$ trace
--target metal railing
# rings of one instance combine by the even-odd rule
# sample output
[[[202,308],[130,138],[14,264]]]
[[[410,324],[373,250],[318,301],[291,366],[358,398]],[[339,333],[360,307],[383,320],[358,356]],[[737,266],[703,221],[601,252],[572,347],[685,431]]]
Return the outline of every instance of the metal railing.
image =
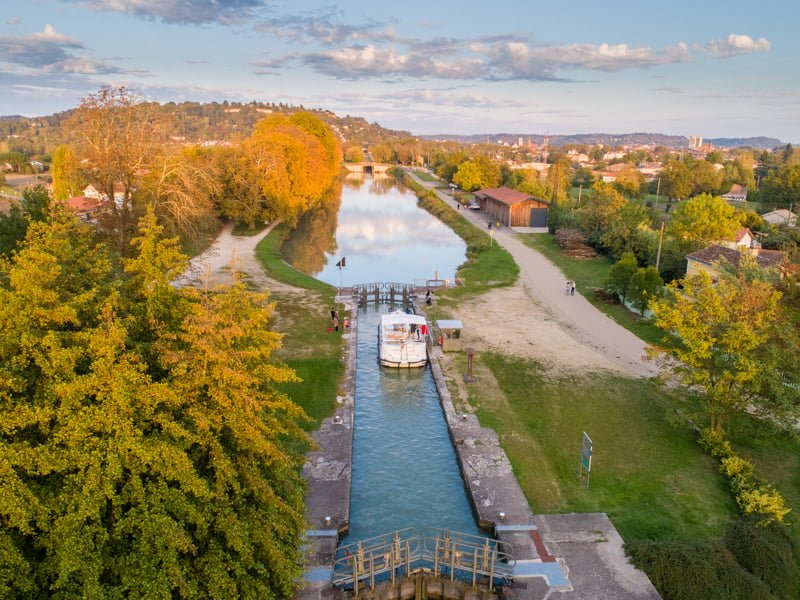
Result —
[[[359,589],[375,589],[375,584],[421,573],[438,578],[461,581],[493,591],[495,586],[505,585],[510,582],[515,563],[513,556],[500,550],[496,540],[437,528],[430,528],[420,531],[413,528],[407,528],[341,547],[337,551],[337,557],[333,571],[333,584],[339,588],[351,590],[358,594]]]

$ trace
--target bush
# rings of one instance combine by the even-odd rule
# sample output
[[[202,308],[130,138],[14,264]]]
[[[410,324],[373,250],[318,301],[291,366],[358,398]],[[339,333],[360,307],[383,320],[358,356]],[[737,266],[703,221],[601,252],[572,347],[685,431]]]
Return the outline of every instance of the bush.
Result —
[[[701,431],[700,443],[712,456],[720,460],[720,470],[728,479],[740,510],[746,515],[752,515],[758,518],[757,524],[764,526],[774,522],[783,523],[786,516],[791,510],[780,493],[771,485],[760,480],[754,476],[754,469],[752,464],[736,454],[728,441],[724,439],[721,433],[708,429]]]
[[[750,600],[755,598],[766,600],[775,598],[767,584],[740,565],[730,550],[720,543],[697,543],[673,541],[644,541],[627,544],[626,548],[634,565],[646,573],[664,600]]]
[[[800,558],[797,547],[783,526],[772,524],[760,527],[753,519],[741,519],[731,527],[725,539],[726,546],[742,567],[763,581],[769,586],[774,597],[781,600],[792,600],[800,597]]]

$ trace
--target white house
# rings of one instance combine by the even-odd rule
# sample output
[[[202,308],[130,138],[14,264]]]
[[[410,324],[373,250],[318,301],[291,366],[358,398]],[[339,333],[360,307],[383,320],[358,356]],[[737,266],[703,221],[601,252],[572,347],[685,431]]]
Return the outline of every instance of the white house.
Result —
[[[786,225],[790,227],[797,227],[797,215],[789,210],[785,209],[777,209],[761,215],[765,222],[774,225]]]

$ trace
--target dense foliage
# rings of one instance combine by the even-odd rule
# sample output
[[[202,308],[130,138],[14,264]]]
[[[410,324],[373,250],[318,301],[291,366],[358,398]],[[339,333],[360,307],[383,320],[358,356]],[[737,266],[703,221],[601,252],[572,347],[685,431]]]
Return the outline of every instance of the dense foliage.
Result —
[[[0,597],[140,597],[285,598],[291,596],[299,569],[303,515],[302,448],[309,440],[301,428],[303,412],[272,386],[295,379],[294,373],[269,358],[280,345],[280,336],[267,330],[272,308],[264,295],[249,292],[236,275],[229,286],[201,291],[174,288],[169,282],[187,265],[173,240],[163,240],[152,210],[142,221],[129,258],[119,264],[106,245],[96,242],[90,228],[58,212],[48,223],[31,223],[26,241],[0,271]]]

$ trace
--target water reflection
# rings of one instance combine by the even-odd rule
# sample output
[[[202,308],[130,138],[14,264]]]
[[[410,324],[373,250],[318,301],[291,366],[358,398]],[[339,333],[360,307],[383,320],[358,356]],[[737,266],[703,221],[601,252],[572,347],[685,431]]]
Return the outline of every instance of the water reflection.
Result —
[[[335,234],[337,223],[337,218],[342,196],[342,181],[338,181],[312,209],[305,213],[282,246],[282,253],[286,260],[297,269],[305,273],[313,275],[319,272],[324,268],[329,256],[335,253],[337,249]]]
[[[453,278],[457,268],[465,259],[465,246],[462,240],[440,221],[416,205],[416,197],[410,190],[396,186],[390,177],[352,177],[347,176],[341,192],[341,206],[337,215],[330,211],[335,204],[325,204],[328,208],[308,215],[308,222],[300,223],[285,244],[284,251],[288,261],[297,268],[333,285],[339,285],[341,276],[343,285],[375,281],[413,282],[433,278],[436,272],[440,278]],[[341,273],[335,264],[343,256],[347,257],[347,266]]]

